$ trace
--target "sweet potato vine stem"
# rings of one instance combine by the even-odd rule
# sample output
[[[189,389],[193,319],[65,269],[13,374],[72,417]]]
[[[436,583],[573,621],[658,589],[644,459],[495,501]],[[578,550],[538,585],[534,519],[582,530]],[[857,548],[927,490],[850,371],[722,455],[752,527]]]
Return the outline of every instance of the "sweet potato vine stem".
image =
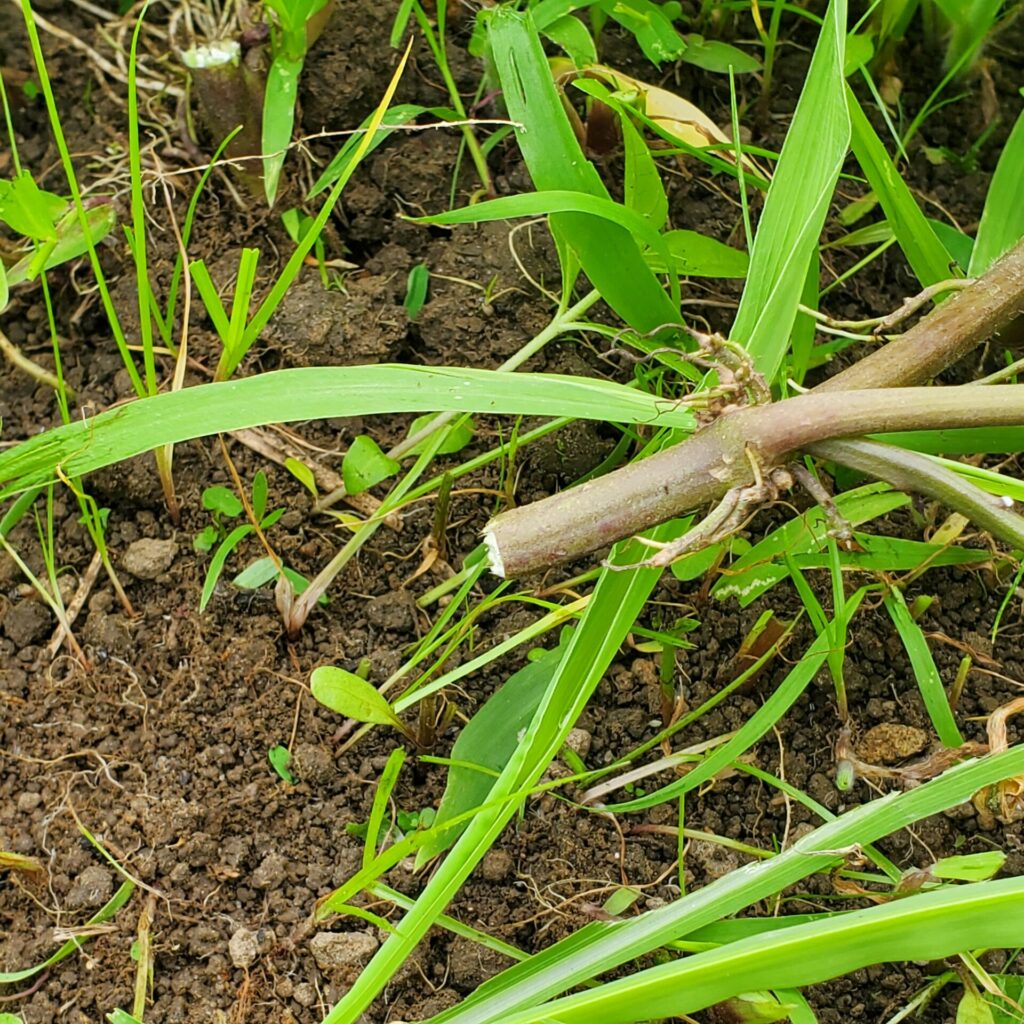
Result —
[[[837,439],[878,432],[975,426],[1024,425],[1024,385],[937,388],[901,387],[926,381],[1007,326],[1024,310],[1024,245],[1022,241],[972,286],[955,295],[904,335],[806,395],[731,412],[676,446],[575,488],[501,514],[489,523],[484,533],[494,571],[505,576],[522,575],[583,555],[721,497],[730,489],[752,483],[751,453],[762,467],[773,465],[794,453],[827,443],[818,453],[839,462],[863,468],[901,488],[918,490],[964,509],[977,523],[1013,545],[1022,546],[1024,520],[970,486],[936,474],[925,459],[885,445],[857,446]]]

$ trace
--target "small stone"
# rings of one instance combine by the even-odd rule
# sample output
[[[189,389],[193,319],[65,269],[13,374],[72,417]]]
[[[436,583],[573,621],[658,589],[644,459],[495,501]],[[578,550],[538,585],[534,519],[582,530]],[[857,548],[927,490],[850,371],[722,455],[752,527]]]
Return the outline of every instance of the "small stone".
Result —
[[[36,792],[22,792],[17,799],[17,808],[19,812],[28,813],[35,809],[42,801],[42,795]]]
[[[228,951],[232,964],[238,968],[249,968],[255,961],[259,952],[259,942],[257,933],[243,926],[238,928],[231,936],[228,943]]]
[[[100,907],[108,901],[113,893],[114,880],[111,871],[98,865],[92,865],[85,868],[75,880],[66,900],[66,906],[70,909],[82,909]]]
[[[688,848],[687,862],[701,868],[709,881],[713,881],[723,877],[738,869],[743,864],[738,853],[732,849],[719,844],[701,840],[692,840]]]
[[[316,1001],[316,991],[313,985],[307,982],[301,982],[295,985],[292,995],[293,999],[302,1006],[307,1008],[312,1006]]]
[[[329,974],[356,965],[360,965],[368,961],[380,944],[376,936],[368,932],[320,932],[310,939],[310,950],[317,964],[323,972]]]
[[[929,745],[929,739],[927,733],[915,727],[896,723],[882,723],[868,730],[857,745],[857,752],[861,759],[871,765],[886,765],[893,764],[920,753]]]
[[[254,887],[259,889],[270,890],[278,888],[286,878],[286,859],[277,853],[268,853],[253,873],[251,881]]]
[[[51,613],[41,601],[30,598],[21,601],[9,609],[3,620],[3,628],[8,638],[20,649],[36,644],[46,637],[52,628]]]
[[[574,728],[569,731],[565,741],[565,745],[582,759],[586,758],[590,750],[592,742],[592,736],[590,732],[580,728]]]
[[[140,579],[153,580],[166,571],[172,563],[178,551],[178,546],[175,541],[152,538],[142,538],[131,543],[125,552],[122,562],[123,568],[132,575]]]
[[[513,859],[507,851],[499,849],[492,849],[484,856],[481,866],[482,877],[488,882],[500,882],[509,877],[513,870]]]

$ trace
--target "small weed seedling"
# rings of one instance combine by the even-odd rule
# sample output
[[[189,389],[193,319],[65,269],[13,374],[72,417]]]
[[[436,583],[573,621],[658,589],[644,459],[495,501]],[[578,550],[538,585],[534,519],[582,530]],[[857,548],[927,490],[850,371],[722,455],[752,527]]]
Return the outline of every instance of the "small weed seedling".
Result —
[[[232,521],[247,513],[243,503],[230,489],[219,485],[206,488],[202,495],[202,506],[211,513],[212,521],[193,540],[194,551],[201,553],[214,552],[207,570],[200,602],[200,612],[204,611],[215,590],[229,557],[245,538],[257,532],[263,534],[279,521],[286,509],[280,508],[267,512],[268,485],[266,475],[260,470],[254,476],[250,499],[253,521],[231,525]],[[273,559],[268,556],[254,561],[234,579],[235,585],[248,589],[253,589],[277,578],[279,571]],[[269,563],[270,572],[268,576],[266,563]]]

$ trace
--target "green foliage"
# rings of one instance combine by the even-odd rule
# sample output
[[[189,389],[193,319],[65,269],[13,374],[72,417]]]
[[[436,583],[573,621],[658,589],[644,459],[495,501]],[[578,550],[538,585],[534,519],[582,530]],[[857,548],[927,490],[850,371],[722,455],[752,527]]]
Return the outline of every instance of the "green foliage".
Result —
[[[143,1022],[131,1014],[119,1008],[105,1015],[109,1024],[143,1024]]]
[[[752,249],[747,281],[729,337],[745,345],[759,371],[772,381],[782,367],[804,287],[809,261],[815,256],[821,230],[849,144],[850,128],[843,79],[846,15],[846,0],[831,0],[812,60],[765,202]]]
[[[410,320],[415,320],[427,299],[430,276],[429,269],[425,263],[416,264],[410,271],[407,280],[406,294],[403,305]]]
[[[0,287],[11,288],[24,282],[35,280],[41,272],[51,269],[80,256],[88,250],[89,242],[97,243],[110,233],[117,221],[113,203],[103,202],[86,210],[84,223],[88,228],[90,239],[86,241],[83,225],[74,207],[65,198],[38,188],[28,171],[24,171],[10,180],[0,180],[0,220],[33,244],[32,250],[9,268],[0,267]],[[0,312],[7,305],[7,296],[0,293]]]
[[[853,93],[848,90],[847,97],[852,128],[852,148],[885,213],[888,223],[923,288],[951,277],[952,258],[921,211]]]
[[[344,457],[342,465],[342,476],[346,491],[350,494],[359,494],[400,471],[400,463],[384,454],[375,441],[367,435],[360,435],[354,439]]]
[[[204,611],[212,596],[229,557],[245,538],[256,532],[256,526],[251,522],[242,523],[229,530],[226,521],[237,518],[245,511],[243,504],[231,490],[221,486],[213,486],[205,489],[202,495],[202,504],[212,515],[214,521],[202,530],[193,540],[193,547],[198,552],[206,552],[215,549],[207,570],[202,591],[199,610]],[[265,531],[274,525],[284,513],[283,507],[267,513],[266,508],[268,489],[266,474],[259,470],[254,476],[250,504],[253,516],[261,531]],[[252,578],[236,577],[235,583],[240,586],[257,586],[277,577],[279,569],[270,559],[272,571],[268,577],[253,585]]]
[[[71,937],[66,941],[52,954],[41,962],[31,967],[19,970],[0,972],[0,984],[7,985],[23,982],[81,950],[82,942],[95,932],[90,930],[90,926],[110,921],[130,898],[135,888],[135,883],[128,881],[124,881],[109,900],[89,918],[82,930],[84,935]]]
[[[539,40],[527,17],[504,6],[489,12],[489,41],[510,117],[523,126],[516,138],[538,193],[551,192],[586,196],[592,201],[585,213],[577,197],[548,219],[557,241],[571,249],[596,289],[627,324],[644,334],[679,319],[678,308],[665,294],[658,279],[647,266],[637,238],[622,223],[632,211],[613,203],[595,168],[584,155],[567,118]],[[644,228],[639,235],[648,245],[653,240],[649,229]]]
[[[403,733],[407,731],[405,726],[395,713],[385,698],[368,682],[356,674],[335,666],[321,666],[313,671],[310,680],[311,693],[317,701],[336,713],[359,722],[393,726]]]
[[[562,643],[511,675],[473,716],[460,732],[451,752],[452,763],[436,818],[437,823],[444,823],[486,803],[496,778],[509,762],[524,731],[529,725],[550,680],[565,652],[564,636]],[[462,828],[439,833],[436,841],[421,847],[416,862],[421,865],[451,846],[462,832]]]
[[[902,592],[893,587],[885,597],[885,605],[905,646],[921,696],[937,734],[944,745],[953,748],[961,746],[964,742],[955,721],[949,701],[923,631],[918,623],[911,617]]]
[[[563,49],[579,68],[597,61],[598,48],[594,39],[608,20],[616,22],[633,36],[646,57],[658,68],[664,61],[681,60],[714,73],[750,73],[760,70],[761,63],[746,52],[720,40],[708,39],[696,32],[683,33],[680,29],[699,19],[685,15],[681,4],[672,0],[531,0],[529,8],[537,29]],[[589,10],[590,30],[580,17],[571,12]]]
[[[1024,164],[1024,110],[1018,116],[1001,154],[988,191],[967,273],[973,276],[983,273],[996,259],[1012,247],[1024,234],[1024,175],[1020,172]]]
[[[808,876],[837,863],[837,852],[852,842],[867,844],[969,797],[981,787],[979,776],[990,772],[999,779],[1024,770],[1024,750],[1018,749],[997,756],[963,764],[911,791],[859,806],[824,824],[769,860],[728,874],[698,890],[636,918],[615,922],[595,922],[486,982],[460,1005],[431,1018],[430,1024],[507,1024],[521,1012],[534,1020],[546,1015],[563,1019],[546,1000],[677,939],[701,936],[699,929],[718,922]],[[824,929],[816,934],[827,945],[827,953],[819,957],[810,952],[816,940],[809,937],[821,923],[813,921],[798,957],[790,961],[788,937],[798,925],[786,927],[769,941],[761,934],[721,947],[733,974],[730,991],[716,968],[707,973],[716,991],[700,988],[697,972],[672,986],[677,995],[692,992],[713,1002],[742,990],[786,984],[774,964],[765,970],[768,980],[747,968],[747,955],[781,956],[794,967],[831,966],[832,944]],[[664,1014],[636,995],[630,1007],[647,1018],[686,1012],[678,1001]],[[349,1000],[342,1001],[324,1024],[352,1024]],[[709,961],[693,958],[673,962],[671,971],[692,963],[707,971]],[[913,928],[916,906],[906,898],[889,906],[911,908],[907,925]],[[881,936],[876,932],[868,943],[868,955],[879,953]],[[1007,894],[999,891],[986,906],[992,911]],[[841,915],[831,919],[842,929],[851,916]],[[987,914],[982,927],[998,926],[993,914]],[[922,918],[934,938],[935,919]],[[854,936],[846,936],[835,943],[840,947]],[[996,945],[985,938],[974,945]],[[959,893],[949,901],[957,906]],[[731,925],[752,923],[727,921]],[[952,931],[945,936],[955,942]]]
[[[995,876],[1003,866],[1006,860],[1006,854],[1001,851],[994,850],[976,854],[951,856],[942,858],[932,865],[929,872],[934,878],[969,882],[986,880]]]
[[[441,410],[460,412],[474,409],[491,414],[576,417],[692,429],[695,421],[689,409],[608,381],[551,374],[511,374],[468,368],[442,368],[384,364],[363,366],[302,368],[270,372],[221,385],[202,385],[138,401],[83,422],[70,423],[0,453],[0,497],[50,479],[59,464],[68,475],[80,475],[166,444],[257,425],[332,417],[342,412],[348,416]]]
[[[282,745],[276,745],[268,749],[268,760],[275,772],[279,775],[281,779],[290,784],[295,784],[296,780],[289,767],[292,759],[291,751]]]
[[[298,92],[298,80],[303,67],[307,46],[307,23],[329,0],[265,0],[265,7],[276,16],[270,21],[272,60],[267,73],[262,120],[262,146],[264,157],[264,186],[268,204],[274,206],[281,173],[292,133]]]

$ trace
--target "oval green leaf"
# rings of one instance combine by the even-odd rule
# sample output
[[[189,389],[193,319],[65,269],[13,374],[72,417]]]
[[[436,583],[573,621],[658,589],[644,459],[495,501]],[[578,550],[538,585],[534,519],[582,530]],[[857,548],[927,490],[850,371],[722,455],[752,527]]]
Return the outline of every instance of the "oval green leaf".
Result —
[[[404,726],[384,697],[367,681],[349,671],[333,666],[321,666],[313,671],[310,682],[312,694],[319,703],[341,715],[363,723],[391,725],[404,732]]]

